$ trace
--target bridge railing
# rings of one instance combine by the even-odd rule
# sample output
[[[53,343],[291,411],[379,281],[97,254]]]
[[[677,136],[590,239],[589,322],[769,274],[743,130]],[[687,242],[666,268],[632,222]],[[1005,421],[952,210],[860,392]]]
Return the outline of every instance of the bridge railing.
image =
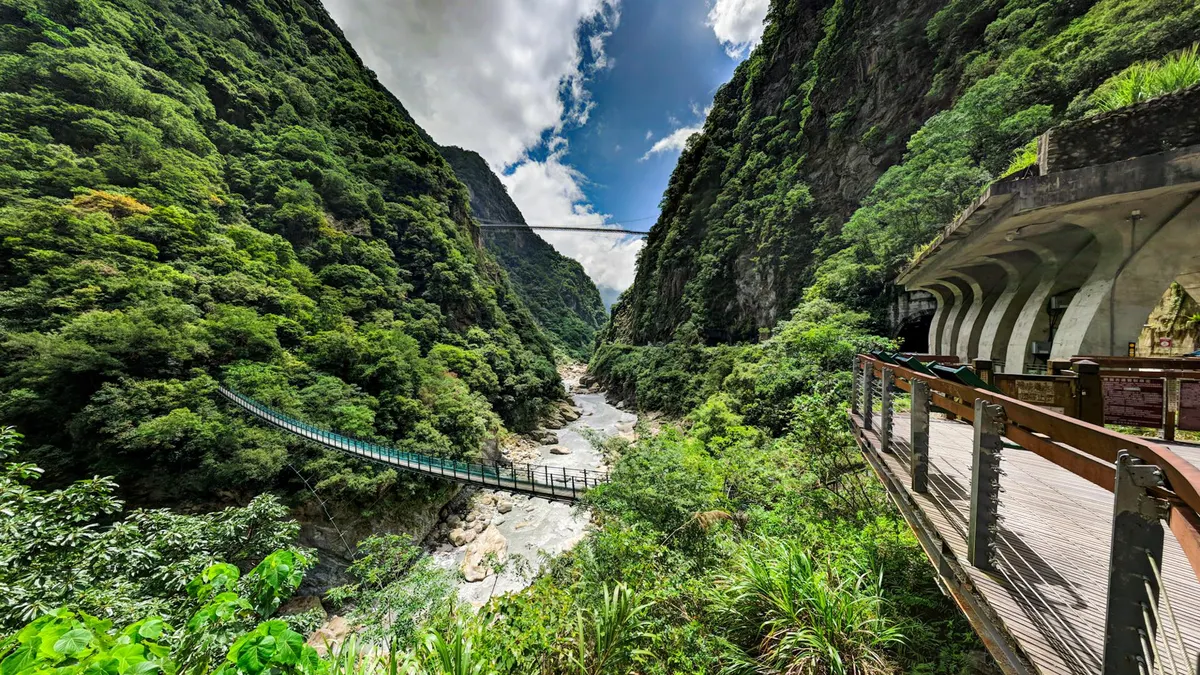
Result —
[[[289,416],[228,388],[218,387],[219,393],[239,407],[261,420],[284,431],[347,454],[390,466],[475,484],[533,494],[547,498],[574,501],[589,489],[609,481],[608,472],[518,463],[503,464],[496,462],[469,462],[404,451],[323,429]]]
[[[911,492],[928,492],[930,412],[936,409],[974,424],[968,536],[968,562],[979,569],[994,571],[999,499],[999,457],[1003,438],[1114,494],[1105,631],[1104,673],[1139,675],[1139,660],[1146,673],[1153,672],[1154,621],[1146,620],[1145,607],[1158,608],[1165,522],[1178,541],[1196,577],[1200,582],[1200,469],[1164,446],[1141,438],[1132,437],[991,391],[924,374],[868,355],[859,355],[855,360],[851,412],[858,433],[867,432],[875,436],[883,452],[891,452],[896,440],[891,436],[896,392],[908,392],[911,406],[909,448]],[[1150,650],[1142,639],[1148,631]]]

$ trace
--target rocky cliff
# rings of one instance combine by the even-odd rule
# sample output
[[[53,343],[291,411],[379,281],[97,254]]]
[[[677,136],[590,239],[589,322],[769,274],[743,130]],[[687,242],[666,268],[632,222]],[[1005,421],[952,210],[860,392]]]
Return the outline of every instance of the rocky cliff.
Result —
[[[1018,0],[773,0],[762,42],[717,94],[702,133],[691,137],[668,184],[662,213],[641,256],[635,284],[618,305],[603,340],[639,344],[676,340],[711,344],[756,339],[805,297],[832,299],[883,317],[890,291],[886,283],[916,245],[924,243],[988,182],[1004,173],[1018,150],[1055,122],[1087,113],[1089,93],[1108,76],[1137,61],[1191,44],[1200,23],[1200,10],[1183,0],[1077,0],[1065,2]]]
[[[575,358],[586,359],[590,354],[596,332],[607,318],[607,312],[595,285],[578,262],[560,254],[532,230],[508,230],[490,231],[484,228],[481,233],[483,243],[506,271],[514,289],[538,322],[560,348]],[[499,179],[477,153],[455,147],[442,147],[441,151],[469,191],[472,212],[480,221],[525,224],[525,219]]]

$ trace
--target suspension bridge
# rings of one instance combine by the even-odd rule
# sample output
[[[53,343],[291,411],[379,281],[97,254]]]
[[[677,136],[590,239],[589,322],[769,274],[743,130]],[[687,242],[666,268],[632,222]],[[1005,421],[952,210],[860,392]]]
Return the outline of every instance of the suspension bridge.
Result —
[[[217,392],[231,403],[257,420],[291,435],[314,443],[324,448],[393,468],[467,484],[529,495],[555,501],[577,502],[588,489],[609,481],[606,472],[537,465],[466,462],[404,451],[319,428],[295,419],[225,387],[219,387]]]
[[[479,222],[479,228],[489,230],[503,230],[514,231],[519,230],[552,231],[625,235],[644,237],[648,236],[648,232],[617,228],[599,227],[546,226],[542,225],[529,225],[517,223]]]

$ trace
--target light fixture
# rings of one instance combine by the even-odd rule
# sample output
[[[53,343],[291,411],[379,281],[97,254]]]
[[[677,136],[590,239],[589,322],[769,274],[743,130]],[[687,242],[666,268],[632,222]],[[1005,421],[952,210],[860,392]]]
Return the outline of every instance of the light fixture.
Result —
[[[1009,242],[1013,241],[1021,235],[1022,228],[1018,228],[1008,231],[1005,235],[1005,240]]]

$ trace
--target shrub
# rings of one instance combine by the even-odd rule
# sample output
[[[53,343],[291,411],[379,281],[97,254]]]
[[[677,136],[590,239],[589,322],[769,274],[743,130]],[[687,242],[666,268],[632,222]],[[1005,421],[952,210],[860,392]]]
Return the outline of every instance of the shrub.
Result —
[[[831,558],[819,563],[797,543],[764,538],[740,548],[730,573],[722,578],[718,601],[734,637],[745,650],[745,659],[726,670],[730,672],[762,672],[763,666],[773,672],[835,675],[889,673],[895,669],[886,650],[899,646],[905,640],[900,628],[885,616],[880,576],[856,561]]]

